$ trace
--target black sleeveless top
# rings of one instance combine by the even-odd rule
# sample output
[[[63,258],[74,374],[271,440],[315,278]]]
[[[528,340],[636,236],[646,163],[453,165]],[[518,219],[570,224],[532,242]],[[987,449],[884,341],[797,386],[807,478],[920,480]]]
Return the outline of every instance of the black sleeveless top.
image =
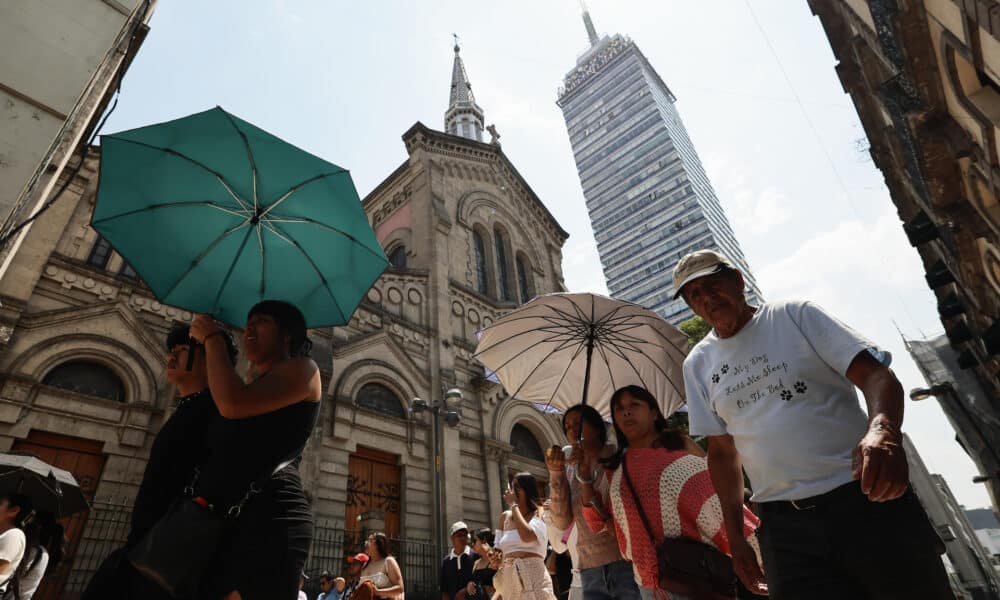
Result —
[[[216,417],[208,428],[207,444],[209,452],[206,462],[201,465],[196,492],[217,506],[234,503],[243,497],[252,483],[268,479],[278,465],[289,460],[296,466],[318,418],[320,401],[301,401],[272,412],[242,419],[228,419],[221,416]]]

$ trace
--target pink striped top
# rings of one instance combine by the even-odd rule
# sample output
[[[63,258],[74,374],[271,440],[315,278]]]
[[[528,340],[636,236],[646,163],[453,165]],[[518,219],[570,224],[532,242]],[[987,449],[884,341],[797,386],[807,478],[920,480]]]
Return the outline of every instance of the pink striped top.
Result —
[[[680,450],[673,451],[660,448],[630,448],[626,454],[629,475],[653,530],[653,540],[647,533],[631,492],[622,476],[621,467],[603,474],[611,480],[601,500],[603,506],[611,506],[611,515],[607,519],[595,507],[585,507],[584,517],[591,530],[601,531],[613,523],[620,549],[624,557],[632,562],[637,579],[642,587],[657,589],[659,580],[656,547],[666,537],[684,537],[710,544],[727,555],[731,553],[723,521],[721,504],[712,484],[705,459]],[[744,534],[759,557],[759,550],[754,532],[759,524],[757,517],[744,507]]]

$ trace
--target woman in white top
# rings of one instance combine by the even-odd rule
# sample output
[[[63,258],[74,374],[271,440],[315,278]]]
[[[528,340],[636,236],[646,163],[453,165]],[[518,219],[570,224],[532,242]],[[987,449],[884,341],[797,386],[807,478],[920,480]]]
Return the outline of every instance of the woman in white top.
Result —
[[[388,552],[388,539],[383,533],[374,533],[366,540],[366,552],[370,558],[361,573],[360,579],[362,582],[369,581],[374,585],[374,597],[394,600],[403,598],[404,592],[404,582],[398,562]]]
[[[5,493],[0,495],[0,593],[6,591],[23,558],[26,546],[26,537],[21,528],[25,526],[30,521],[34,514],[31,501],[25,495]]]
[[[63,526],[57,522],[54,514],[50,512],[39,512],[32,521],[23,529],[26,536],[26,550],[22,561],[8,587],[7,595],[15,600],[31,600],[48,570],[57,566],[63,557],[65,538]]]
[[[528,473],[518,473],[505,492],[504,501],[511,508],[501,514],[495,547],[502,552],[503,560],[494,580],[496,590],[504,600],[555,600],[553,585],[544,561],[548,544],[547,526],[538,513],[539,504],[538,486],[534,477]]]

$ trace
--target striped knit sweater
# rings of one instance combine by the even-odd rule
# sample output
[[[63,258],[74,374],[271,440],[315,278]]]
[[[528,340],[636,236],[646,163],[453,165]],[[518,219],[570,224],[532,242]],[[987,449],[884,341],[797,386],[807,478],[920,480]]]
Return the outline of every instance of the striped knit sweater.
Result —
[[[613,524],[622,554],[631,561],[638,581],[642,587],[657,589],[659,580],[656,547],[666,537],[684,537],[710,544],[727,555],[731,553],[724,526],[721,505],[710,478],[705,459],[680,450],[675,451],[658,448],[631,448],[626,453],[629,475],[653,530],[653,540],[648,534],[621,471],[622,467],[604,474],[610,481],[600,502],[611,507],[611,516],[602,515],[601,511],[593,507],[585,508],[584,517],[591,530],[600,531]],[[744,507],[744,533],[759,558],[759,549],[754,533],[760,521]]]

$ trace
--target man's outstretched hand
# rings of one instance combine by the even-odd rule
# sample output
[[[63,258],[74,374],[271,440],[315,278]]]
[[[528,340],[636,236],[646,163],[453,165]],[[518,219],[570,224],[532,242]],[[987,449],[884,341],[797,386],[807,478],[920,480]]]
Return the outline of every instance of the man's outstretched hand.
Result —
[[[861,488],[871,501],[882,502],[893,500],[903,495],[909,486],[908,465],[900,434],[888,427],[875,422],[853,451],[853,478],[861,481]]]

